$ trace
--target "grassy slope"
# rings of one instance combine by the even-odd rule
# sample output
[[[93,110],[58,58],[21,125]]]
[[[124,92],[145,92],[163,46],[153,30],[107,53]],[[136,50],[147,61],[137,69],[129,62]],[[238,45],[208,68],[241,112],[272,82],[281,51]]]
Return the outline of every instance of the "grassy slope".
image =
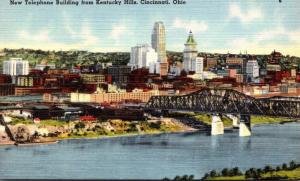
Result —
[[[284,171],[276,171],[272,172],[272,175],[271,174],[271,173],[267,173],[262,175],[262,178],[270,178],[271,176],[275,176],[275,175],[278,176],[283,177],[287,176],[290,179],[300,179],[300,168],[298,168],[294,170]],[[226,177],[221,177],[209,178],[206,180],[246,180],[244,175],[240,176]]]
[[[211,125],[212,117],[211,115],[207,114],[196,114],[195,118],[205,123],[206,124]],[[231,119],[228,118],[223,116],[222,119],[223,123],[225,127],[230,127],[232,126],[232,122]]]
[[[276,175],[283,177],[287,176],[290,179],[300,179],[300,168],[297,168],[297,169],[289,171],[283,171],[273,172],[272,174],[273,176]],[[264,174],[263,177],[264,178],[266,178],[271,177],[271,173],[266,173],[268,174]]]
[[[258,116],[251,116],[251,124],[253,125],[264,124],[268,124],[284,122],[291,122],[295,121],[295,119],[281,118],[270,117]],[[211,115],[207,114],[196,114],[194,117],[203,122],[209,125],[211,124],[211,119],[212,121]],[[231,127],[232,125],[232,120],[226,117],[222,117],[222,121],[223,121],[225,127]]]
[[[290,122],[295,121],[295,119],[281,118],[270,117],[256,116],[251,116],[251,124],[255,125],[256,124],[268,124],[275,123],[286,122]]]
[[[235,176],[231,177],[221,177],[209,178],[206,180],[245,180],[245,176]]]

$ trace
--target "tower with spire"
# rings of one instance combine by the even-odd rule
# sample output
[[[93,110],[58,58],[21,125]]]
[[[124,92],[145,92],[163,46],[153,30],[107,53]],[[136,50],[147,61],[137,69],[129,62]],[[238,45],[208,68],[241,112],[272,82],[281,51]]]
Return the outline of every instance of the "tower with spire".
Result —
[[[194,38],[192,31],[190,31],[189,34],[188,38],[185,44],[184,44],[185,46],[183,54],[184,64],[184,69],[186,72],[193,71],[194,71],[193,62],[196,60],[198,52],[197,49],[197,44]]]

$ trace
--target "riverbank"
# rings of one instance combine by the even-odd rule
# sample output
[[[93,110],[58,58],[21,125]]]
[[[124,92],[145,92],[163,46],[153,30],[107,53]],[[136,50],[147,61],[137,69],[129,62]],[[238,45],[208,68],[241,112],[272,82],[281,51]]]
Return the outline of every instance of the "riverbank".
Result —
[[[18,134],[18,130],[21,126],[30,135],[36,134],[38,141],[29,143],[36,144],[47,144],[47,142],[54,142],[69,139],[97,139],[119,137],[129,136],[146,135],[169,133],[188,132],[197,130],[186,125],[176,119],[176,116],[183,116],[183,113],[179,113],[173,118],[166,118],[154,120],[142,121],[134,121],[112,120],[105,121],[83,122],[78,121],[70,122],[51,120],[44,120],[37,124],[32,123],[32,121],[24,119],[15,118],[9,123],[9,127],[14,134]],[[283,118],[276,118],[256,116],[251,116],[251,125],[253,126],[267,124],[281,124],[293,122],[298,122],[299,120]],[[192,117],[206,125],[211,125],[211,115],[206,114],[184,113],[184,116]],[[226,129],[232,128],[232,120],[225,116],[221,118]],[[16,143],[8,140],[2,141],[0,139],[0,145],[9,145]]]
[[[27,120],[22,120],[14,119],[9,125],[10,129],[14,135],[18,135],[24,137],[27,135],[35,135],[36,139],[32,142],[33,141],[28,142],[29,138],[26,140],[22,140],[22,142],[26,142],[30,144],[45,144],[68,139],[97,139],[128,136],[147,135],[169,133],[174,133],[196,131],[196,130],[183,124],[175,119],[166,118],[162,119],[145,121],[133,121],[111,120],[103,122],[98,121],[90,122],[82,122],[78,121],[72,122],[67,122],[51,120],[45,120],[38,124],[34,124]],[[16,142],[1,142],[0,140],[0,145],[14,144]],[[21,127],[25,133],[19,133]]]

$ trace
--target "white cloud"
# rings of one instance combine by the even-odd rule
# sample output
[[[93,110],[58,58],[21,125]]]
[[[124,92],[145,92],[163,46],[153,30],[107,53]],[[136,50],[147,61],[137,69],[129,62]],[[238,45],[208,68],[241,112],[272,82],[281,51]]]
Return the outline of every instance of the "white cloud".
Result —
[[[173,23],[173,28],[185,29],[188,33],[190,30],[193,31],[195,33],[203,32],[207,30],[208,29],[208,25],[205,23],[207,22],[194,20],[186,21],[182,20],[178,18],[176,18]]]
[[[239,51],[243,51],[248,50],[249,53],[254,53],[265,54],[270,52],[274,50],[275,49],[284,53],[284,54],[288,54],[298,56],[300,55],[300,41],[299,43],[300,35],[300,28],[295,30],[291,31],[286,30],[283,26],[279,26],[278,27],[258,33],[252,37],[244,38],[238,38],[231,40],[227,42],[228,51],[232,52],[233,53],[238,53]],[[278,36],[284,36],[287,41],[289,41],[289,43],[284,43],[276,42]]]
[[[92,31],[91,33],[90,27],[87,23],[83,23],[81,28],[80,37],[81,38],[83,42],[83,46],[85,46],[96,45],[98,42],[98,38],[92,34]]]
[[[69,34],[72,38],[76,37],[76,33],[71,26],[70,23],[68,16],[65,12],[63,12],[63,16],[64,26],[65,29]]]
[[[249,9],[247,10],[242,10],[240,6],[234,3],[231,3],[229,7],[229,17],[232,18],[237,18],[243,23],[247,23],[256,20],[261,19],[263,18],[263,14],[261,9],[258,7],[249,7]]]
[[[10,44],[10,47],[18,48],[22,48],[21,46],[27,45],[25,47],[29,48],[38,49],[49,49],[53,50],[68,49],[84,49],[89,48],[95,46],[97,46],[99,42],[98,37],[94,36],[88,23],[83,23],[82,22],[80,31],[77,32],[73,30],[71,26],[68,25],[64,28],[68,28],[67,32],[69,36],[73,39],[74,43],[67,43],[54,40],[49,37],[50,31],[48,30],[37,30],[36,33],[23,30],[18,32],[17,33],[17,34],[20,39],[17,44]]]
[[[91,30],[90,24],[86,22],[88,21],[82,21],[81,25],[79,26],[81,27],[80,31],[76,31],[71,25],[70,23],[68,14],[65,12],[63,12],[63,14],[64,28],[69,35],[72,39],[80,42],[81,46],[85,47],[98,44],[99,42],[99,41],[98,37],[94,36]]]
[[[36,33],[30,33],[27,31],[23,30],[19,32],[18,33],[19,38],[24,39],[22,40],[37,41],[48,41],[49,39],[49,31],[47,30],[43,30],[39,31]]]
[[[123,24],[115,24],[112,26],[112,30],[110,34],[111,38],[114,39],[115,43],[117,43],[118,44],[121,40],[122,36],[127,32],[127,27]]]

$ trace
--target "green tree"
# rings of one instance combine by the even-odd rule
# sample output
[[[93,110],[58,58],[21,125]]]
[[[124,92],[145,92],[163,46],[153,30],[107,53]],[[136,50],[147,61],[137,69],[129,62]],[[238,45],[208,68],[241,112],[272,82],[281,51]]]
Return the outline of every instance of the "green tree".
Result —
[[[282,170],[287,170],[288,168],[286,163],[282,164]]]
[[[217,174],[216,170],[212,170],[209,175],[211,176],[209,177],[213,177],[212,178],[217,176]]]
[[[78,129],[76,130],[81,129],[85,128],[85,124],[83,122],[80,122],[76,123],[74,127],[76,128],[74,129]]]
[[[272,167],[270,165],[266,165],[264,168],[264,172],[267,173],[273,171]]]
[[[280,171],[281,169],[280,165],[279,167],[278,165],[276,168],[276,171]]]
[[[289,164],[289,169],[292,170],[296,168],[297,166],[296,162],[292,160]]]
[[[234,167],[232,170],[233,177],[234,176],[238,176],[242,175],[242,173],[239,169],[238,167]]]
[[[229,170],[226,168],[224,168],[221,172],[222,176],[226,176],[224,177],[229,176]]]

